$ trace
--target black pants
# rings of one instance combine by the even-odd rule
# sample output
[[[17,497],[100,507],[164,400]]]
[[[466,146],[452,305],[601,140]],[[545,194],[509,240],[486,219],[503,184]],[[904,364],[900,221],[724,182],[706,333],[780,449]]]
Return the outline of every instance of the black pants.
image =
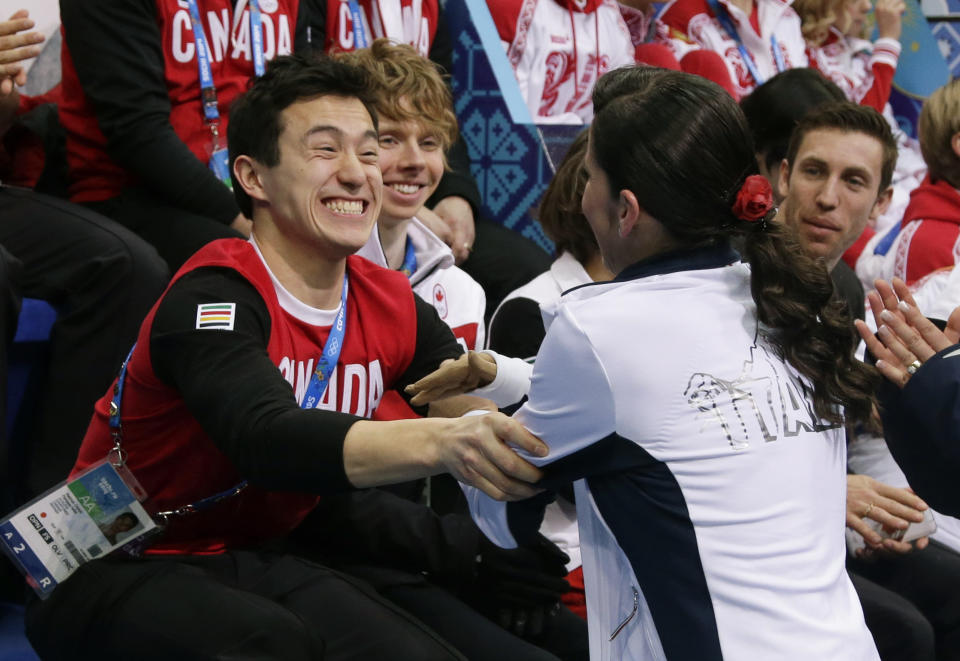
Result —
[[[31,643],[44,660],[88,658],[178,661],[216,659],[338,660],[463,661],[463,657],[422,623],[384,599],[363,582],[290,554],[233,551],[220,555],[141,560],[97,560],[83,566],[45,601],[34,599],[27,606],[26,629]]]
[[[848,560],[848,568],[862,603],[867,624],[874,637],[883,661],[922,661],[929,659],[948,661],[960,659],[960,554],[932,541],[926,549],[901,555],[883,555],[870,560]]]
[[[169,266],[171,273],[175,273],[192,254],[211,241],[223,238],[243,238],[241,234],[225,224],[208,217],[189,212],[168,204],[145,191],[131,188],[115,198],[101,202],[89,203],[88,207],[124,225],[154,247]]]
[[[851,570],[849,574],[862,606],[865,620],[874,640],[882,661],[935,661],[935,638],[932,626],[923,614],[907,599],[870,581]]]
[[[413,615],[430,627],[471,661],[531,661],[586,660],[589,656],[585,622],[565,608],[553,617],[540,636],[530,641],[519,638],[474,609],[461,598],[419,575],[388,567],[337,565],[340,571],[363,580],[374,588],[384,597]]]
[[[490,603],[492,594],[476,579],[476,558],[481,533],[468,514],[439,516],[426,506],[380,488],[356,490],[326,496],[284,542],[287,550],[364,581],[387,599],[419,619],[473,661],[586,661],[589,655],[586,623],[565,608],[545,620],[541,635],[520,639],[491,619],[499,609]],[[524,580],[514,576],[513,581],[520,586]]]
[[[152,248],[129,231],[110,220],[81,207],[23,189],[0,187],[0,243],[21,264],[16,275],[22,296],[47,300],[57,308],[58,318],[52,330],[48,371],[35,430],[31,440],[28,485],[31,492],[40,492],[65,479],[75,459],[96,400],[105,393],[135,339],[141,321],[168,282],[168,268]]]

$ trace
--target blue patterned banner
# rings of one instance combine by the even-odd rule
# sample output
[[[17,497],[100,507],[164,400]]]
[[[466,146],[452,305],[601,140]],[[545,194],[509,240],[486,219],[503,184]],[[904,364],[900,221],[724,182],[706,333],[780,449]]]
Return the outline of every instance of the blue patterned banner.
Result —
[[[452,74],[455,105],[462,134],[469,150],[473,174],[479,186],[486,216],[532,240],[552,254],[554,247],[530,213],[540,199],[552,176],[552,170],[543,149],[537,127],[531,123],[515,123],[513,117],[520,112],[516,107],[511,113],[490,61],[499,54],[511,77],[512,73],[497,37],[493,58],[489,57],[488,52],[475,27],[466,0],[447,0],[444,6],[445,16],[454,40],[453,70]],[[492,22],[484,2],[480,0],[480,6],[472,9],[479,15],[481,7],[492,30]],[[517,85],[513,82],[508,88],[516,91],[516,96],[528,118],[530,113],[522,103]]]

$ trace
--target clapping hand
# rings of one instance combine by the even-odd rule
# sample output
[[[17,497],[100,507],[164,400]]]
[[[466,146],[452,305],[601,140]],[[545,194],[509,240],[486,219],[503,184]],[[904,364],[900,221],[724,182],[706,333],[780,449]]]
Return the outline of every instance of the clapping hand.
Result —
[[[867,297],[877,325],[879,340],[864,322],[856,320],[856,326],[867,347],[878,359],[876,365],[883,375],[902,389],[921,365],[938,352],[960,342],[960,308],[955,309],[951,315],[945,330],[941,331],[920,312],[906,284],[902,280],[894,278],[891,285],[882,280],[875,281],[876,291],[869,293]]]
[[[0,22],[0,97],[7,97],[15,92],[15,86],[23,86],[26,82],[26,70],[23,65],[23,61],[39,55],[44,37],[40,32],[29,32],[34,26],[34,21],[30,19],[27,10],[21,9],[13,14],[7,21]]]

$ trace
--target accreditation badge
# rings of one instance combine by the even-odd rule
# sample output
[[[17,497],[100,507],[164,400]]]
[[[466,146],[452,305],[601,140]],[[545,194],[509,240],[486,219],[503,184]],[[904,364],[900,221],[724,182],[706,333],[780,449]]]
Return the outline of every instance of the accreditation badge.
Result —
[[[229,164],[228,148],[222,147],[213,150],[208,165],[212,172],[232,191],[233,187]]]
[[[119,548],[131,549],[143,546],[145,541],[161,530],[140,503],[147,497],[145,492],[125,465],[116,465],[105,459],[78,476],[50,490],[0,521],[0,547],[13,561],[25,576],[28,583],[41,598],[45,598],[84,563],[109,554]]]

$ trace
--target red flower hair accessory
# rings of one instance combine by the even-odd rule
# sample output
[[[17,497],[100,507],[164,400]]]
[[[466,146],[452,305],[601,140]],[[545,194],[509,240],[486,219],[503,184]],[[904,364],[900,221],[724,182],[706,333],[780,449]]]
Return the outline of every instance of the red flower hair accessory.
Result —
[[[736,199],[732,207],[732,213],[741,220],[752,222],[764,219],[773,206],[773,191],[767,179],[760,175],[750,175],[746,179],[737,194]]]

